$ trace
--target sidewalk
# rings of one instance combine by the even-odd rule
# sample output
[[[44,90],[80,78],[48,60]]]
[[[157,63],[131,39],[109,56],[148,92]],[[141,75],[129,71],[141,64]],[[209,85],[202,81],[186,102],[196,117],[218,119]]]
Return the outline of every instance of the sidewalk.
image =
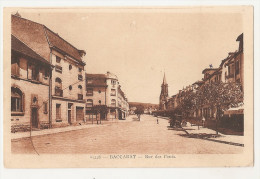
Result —
[[[100,122],[103,124],[97,124],[96,121],[92,124],[88,123],[80,125],[74,126],[69,126],[57,128],[45,129],[40,130],[31,132],[31,136],[37,136],[53,134],[58,133],[72,131],[84,129],[88,128],[99,127],[107,126],[114,123],[128,122],[132,120],[128,117],[127,118],[126,120],[108,121],[104,121]],[[30,131],[28,132],[21,132],[11,133],[11,140],[19,139],[24,138],[30,137]]]
[[[109,125],[107,124],[103,124],[99,125],[95,124],[83,124],[85,125],[74,126],[70,126],[57,128],[45,129],[37,131],[33,131],[31,132],[31,136],[35,136],[46,135],[58,133],[62,132],[66,132],[70,131],[79,130],[87,128],[100,127]],[[12,140],[17,139],[25,138],[30,137],[30,131],[28,132],[21,132],[11,133],[11,138]]]
[[[240,146],[244,147],[244,136],[228,135],[226,135],[219,133],[218,132],[219,136],[216,135],[216,131],[211,129],[205,128],[201,126],[200,126],[198,130],[198,126],[192,126],[188,127],[183,127],[183,128],[188,135],[189,136],[191,137],[203,139],[212,141],[217,142],[233,145]]]

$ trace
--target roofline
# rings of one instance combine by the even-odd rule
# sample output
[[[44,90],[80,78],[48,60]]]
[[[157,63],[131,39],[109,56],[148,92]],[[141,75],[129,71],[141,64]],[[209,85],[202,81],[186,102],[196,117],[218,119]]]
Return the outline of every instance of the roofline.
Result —
[[[60,38],[70,45],[72,47],[78,51],[82,49],[79,49],[74,46],[69,42],[60,36],[59,37],[58,33],[56,33],[50,29],[46,26],[42,24],[41,25],[45,26],[43,27],[47,29]],[[32,22],[33,22],[33,21],[32,20]],[[84,51],[85,51],[85,50],[84,49]]]
[[[212,70],[218,70],[218,68],[205,68],[202,72],[203,75],[205,71]]]
[[[50,48],[53,47],[54,47],[54,45],[50,43],[49,39],[48,38],[48,34],[47,36],[46,29],[47,29],[60,38],[70,45],[72,47],[78,51],[81,50],[77,48],[70,43],[66,40],[53,31],[43,24],[37,22],[21,17],[17,16],[12,14],[12,16],[16,16],[15,17],[23,19],[37,24],[43,26],[45,34],[45,36],[46,38]],[[80,60],[80,61],[84,62],[81,60]],[[72,58],[74,58],[73,56]]]

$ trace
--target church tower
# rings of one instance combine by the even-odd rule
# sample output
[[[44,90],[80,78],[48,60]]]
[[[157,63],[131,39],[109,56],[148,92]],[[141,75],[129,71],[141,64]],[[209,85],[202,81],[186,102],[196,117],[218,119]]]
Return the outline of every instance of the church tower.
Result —
[[[166,104],[168,96],[168,85],[166,81],[165,73],[164,72],[163,82],[161,86],[161,91],[159,105],[159,110],[166,110]]]

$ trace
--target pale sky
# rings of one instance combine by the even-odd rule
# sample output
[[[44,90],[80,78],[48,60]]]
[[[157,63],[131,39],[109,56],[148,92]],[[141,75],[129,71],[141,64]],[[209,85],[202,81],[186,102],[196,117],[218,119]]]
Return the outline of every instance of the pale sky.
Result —
[[[28,13],[28,10],[18,10],[22,17],[45,25],[53,31],[57,33],[66,40],[79,49],[86,50],[86,69],[87,73],[105,73],[109,71],[117,75],[119,79],[120,83],[130,102],[148,102],[158,104],[164,70],[169,87],[169,95],[172,96],[185,86],[189,85],[202,78],[202,70],[211,64],[215,67],[218,67],[222,60],[231,52],[237,50],[238,46],[236,39],[243,31],[242,16],[237,13],[171,13],[167,12],[153,13],[152,11],[144,12],[139,11],[135,12],[121,10],[120,12],[84,11],[66,12],[52,11],[47,13],[43,10],[38,10],[33,13]]]

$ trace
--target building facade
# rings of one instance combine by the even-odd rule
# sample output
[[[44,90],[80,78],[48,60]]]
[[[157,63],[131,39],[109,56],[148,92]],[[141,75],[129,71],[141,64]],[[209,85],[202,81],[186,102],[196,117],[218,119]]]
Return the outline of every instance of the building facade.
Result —
[[[126,97],[120,86],[117,76],[109,72],[105,74],[86,74],[86,120],[110,120],[112,121],[118,119],[125,119],[128,115],[129,109],[129,105]]]
[[[51,67],[51,64],[39,55],[24,43],[15,36],[11,35],[11,120],[12,132],[25,131],[29,130],[32,128],[43,128],[48,127],[50,123],[49,118],[49,110],[48,108],[50,103],[49,98],[49,83]]]
[[[44,25],[23,18],[17,14],[12,16],[12,28],[11,26],[12,35],[26,46],[33,52],[38,55],[35,61],[36,65],[30,62],[24,62],[29,60],[20,59],[19,64],[12,60],[12,69],[18,69],[13,65],[20,66],[21,77],[26,74],[22,69],[27,69],[27,78],[29,79],[34,83],[29,85],[23,84],[17,84],[22,88],[26,88],[25,91],[31,91],[30,93],[35,94],[32,98],[36,97],[39,106],[42,101],[44,101],[44,109],[46,109],[44,115],[40,115],[42,108],[33,112],[32,120],[29,120],[27,116],[27,122],[32,121],[38,115],[37,119],[38,123],[33,126],[40,128],[41,121],[45,121],[51,127],[56,127],[76,124],[84,121],[85,101],[83,93],[85,90],[85,86],[84,73],[85,63],[83,58],[86,54],[84,50],[80,50],[75,47],[57,34],[52,31]],[[29,101],[25,100],[24,106],[30,106]],[[48,64],[51,68],[44,70],[46,65],[42,64]],[[25,55],[30,53],[27,51],[22,51]],[[37,86],[34,89],[33,86]],[[29,110],[26,107],[25,110]]]

